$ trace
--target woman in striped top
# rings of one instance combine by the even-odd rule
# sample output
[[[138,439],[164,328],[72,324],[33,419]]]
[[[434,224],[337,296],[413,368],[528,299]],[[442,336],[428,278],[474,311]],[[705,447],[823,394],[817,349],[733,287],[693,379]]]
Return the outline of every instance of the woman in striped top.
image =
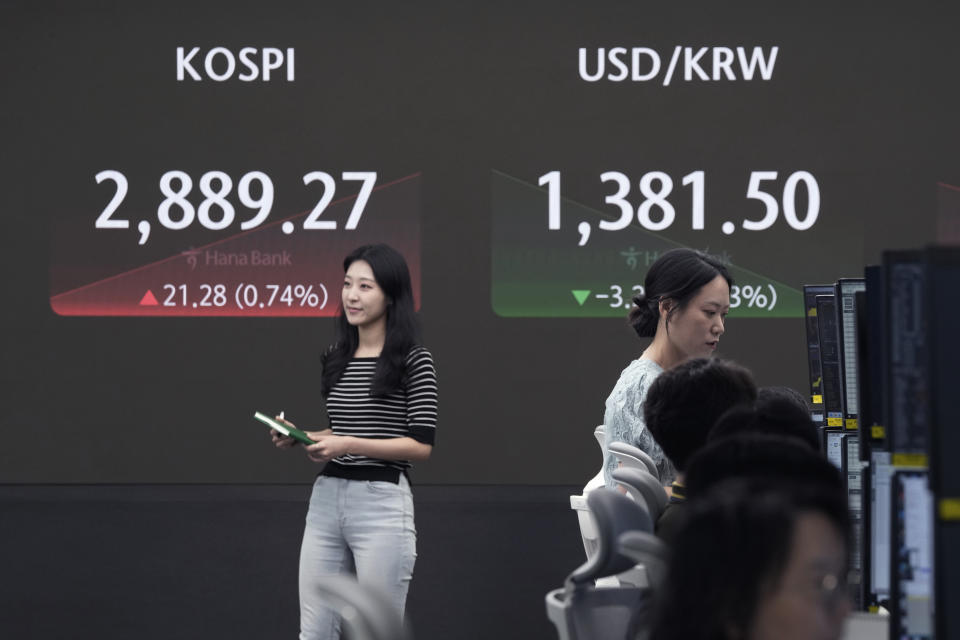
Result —
[[[419,328],[415,313],[409,270],[401,254],[383,244],[362,246],[346,257],[341,310],[337,323],[338,340],[324,353],[321,393],[326,399],[331,428],[307,433],[317,442],[305,448],[310,459],[324,465],[315,482],[308,511],[300,559],[301,640],[339,638],[339,621],[315,596],[314,582],[323,575],[354,572],[361,583],[374,585],[390,595],[402,616],[416,555],[416,533],[408,471],[412,462],[425,460],[431,455],[437,418],[437,380],[431,353],[419,343]],[[278,447],[292,447],[296,441],[273,432],[273,440]]]

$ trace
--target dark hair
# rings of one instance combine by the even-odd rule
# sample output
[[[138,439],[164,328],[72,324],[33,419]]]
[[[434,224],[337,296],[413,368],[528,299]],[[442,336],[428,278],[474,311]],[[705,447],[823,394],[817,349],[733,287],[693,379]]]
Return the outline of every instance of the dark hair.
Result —
[[[413,347],[419,343],[420,335],[419,324],[415,313],[412,286],[408,267],[402,255],[386,244],[375,244],[358,247],[344,259],[343,266],[345,273],[352,263],[361,260],[369,263],[377,284],[383,291],[387,300],[385,342],[377,363],[371,386],[371,394],[375,396],[387,395],[401,387],[406,373],[406,358]],[[321,394],[327,398],[356,351],[359,340],[358,329],[347,321],[343,311],[342,300],[336,323],[337,338],[322,358]]]
[[[658,596],[651,640],[731,640],[748,636],[760,603],[765,596],[776,589],[786,568],[795,539],[797,522],[801,516],[811,513],[823,515],[845,541],[850,519],[843,490],[816,484],[767,486],[743,481],[724,482],[707,496],[686,505],[679,528],[671,546],[670,570]],[[691,613],[691,603],[695,603],[695,615]]]
[[[760,403],[777,400],[791,403],[796,407],[805,411],[809,414],[810,407],[805,396],[794,388],[782,385],[762,386],[758,391],[758,407]]]
[[[742,433],[758,433],[796,438],[817,452],[820,448],[818,430],[811,418],[804,398],[796,391],[787,387],[766,387],[759,390],[754,407],[741,406],[732,408],[719,418],[707,438],[712,441]]]
[[[801,483],[825,486],[842,493],[844,489],[843,481],[839,470],[819,453],[793,438],[761,434],[741,434],[711,442],[690,459],[685,475],[686,496],[691,499],[704,495],[717,485],[732,479],[748,479],[770,485],[786,483]]]
[[[719,275],[724,278],[729,286],[733,285],[733,278],[720,260],[702,252],[686,248],[678,248],[666,252],[657,259],[647,272],[644,283],[644,292],[633,297],[633,305],[628,316],[628,321],[640,337],[651,337],[655,335],[659,320],[659,301],[668,299],[676,302],[667,318],[682,310],[704,285],[710,282]]]
[[[743,403],[753,403],[756,399],[757,389],[751,373],[743,367],[732,362],[718,359],[697,358],[683,362],[659,375],[650,386],[644,402],[643,413],[646,426],[665,454],[679,471],[684,470],[690,457],[706,443],[708,435],[716,420],[731,407]]]

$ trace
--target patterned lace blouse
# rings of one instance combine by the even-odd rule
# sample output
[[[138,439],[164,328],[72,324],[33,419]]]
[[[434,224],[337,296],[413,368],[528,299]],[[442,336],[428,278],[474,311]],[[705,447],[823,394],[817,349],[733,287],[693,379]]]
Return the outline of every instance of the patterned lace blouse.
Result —
[[[606,401],[604,418],[605,436],[604,459],[604,481],[609,488],[615,486],[611,476],[612,471],[617,467],[617,460],[609,451],[610,443],[620,441],[637,447],[647,453],[655,462],[659,470],[661,483],[666,485],[673,481],[676,475],[674,468],[646,427],[643,416],[643,402],[650,386],[654,380],[663,370],[655,361],[641,358],[630,363],[623,371],[613,390]]]

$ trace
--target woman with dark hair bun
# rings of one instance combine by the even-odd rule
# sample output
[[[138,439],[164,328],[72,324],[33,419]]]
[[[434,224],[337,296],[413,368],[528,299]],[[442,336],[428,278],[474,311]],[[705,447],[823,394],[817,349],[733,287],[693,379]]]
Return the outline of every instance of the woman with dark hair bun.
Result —
[[[675,471],[645,426],[643,415],[643,401],[652,382],[660,373],[690,358],[707,357],[715,353],[720,337],[724,331],[724,319],[730,307],[729,293],[733,280],[725,266],[714,257],[692,249],[680,248],[663,253],[651,267],[646,276],[643,293],[634,297],[628,320],[641,338],[652,337],[652,341],[639,358],[626,367],[606,401],[604,418],[605,436],[604,476],[607,486],[614,487],[611,474],[618,464],[608,448],[612,442],[623,442],[638,447],[652,457],[656,463],[663,483],[668,484],[675,478]]]
[[[301,549],[299,577],[301,618],[300,640],[333,640],[339,637],[339,621],[321,600],[315,584],[327,574],[355,573],[360,583],[380,587],[402,616],[416,556],[416,537],[412,496],[408,475],[412,461],[425,461],[432,452],[437,416],[437,377],[431,354],[420,342],[409,270],[401,254],[385,244],[362,246],[345,257],[341,307],[337,320],[337,340],[323,353],[320,392],[325,399],[330,428],[306,433],[316,442],[304,448],[310,460],[323,465],[315,481],[311,495]],[[273,431],[274,444],[284,449],[295,445],[297,441]]]

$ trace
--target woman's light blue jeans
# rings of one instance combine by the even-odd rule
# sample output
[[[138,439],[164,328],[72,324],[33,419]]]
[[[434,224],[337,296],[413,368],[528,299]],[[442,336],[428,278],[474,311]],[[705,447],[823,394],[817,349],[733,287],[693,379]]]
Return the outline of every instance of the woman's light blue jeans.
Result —
[[[360,584],[374,585],[391,597],[402,617],[416,557],[416,538],[412,493],[406,477],[401,475],[399,484],[381,481],[350,480],[320,475],[315,481],[309,505],[300,556],[299,583],[301,619],[299,640],[334,640],[339,638],[339,618],[316,596],[315,582],[321,575],[355,573]]]

